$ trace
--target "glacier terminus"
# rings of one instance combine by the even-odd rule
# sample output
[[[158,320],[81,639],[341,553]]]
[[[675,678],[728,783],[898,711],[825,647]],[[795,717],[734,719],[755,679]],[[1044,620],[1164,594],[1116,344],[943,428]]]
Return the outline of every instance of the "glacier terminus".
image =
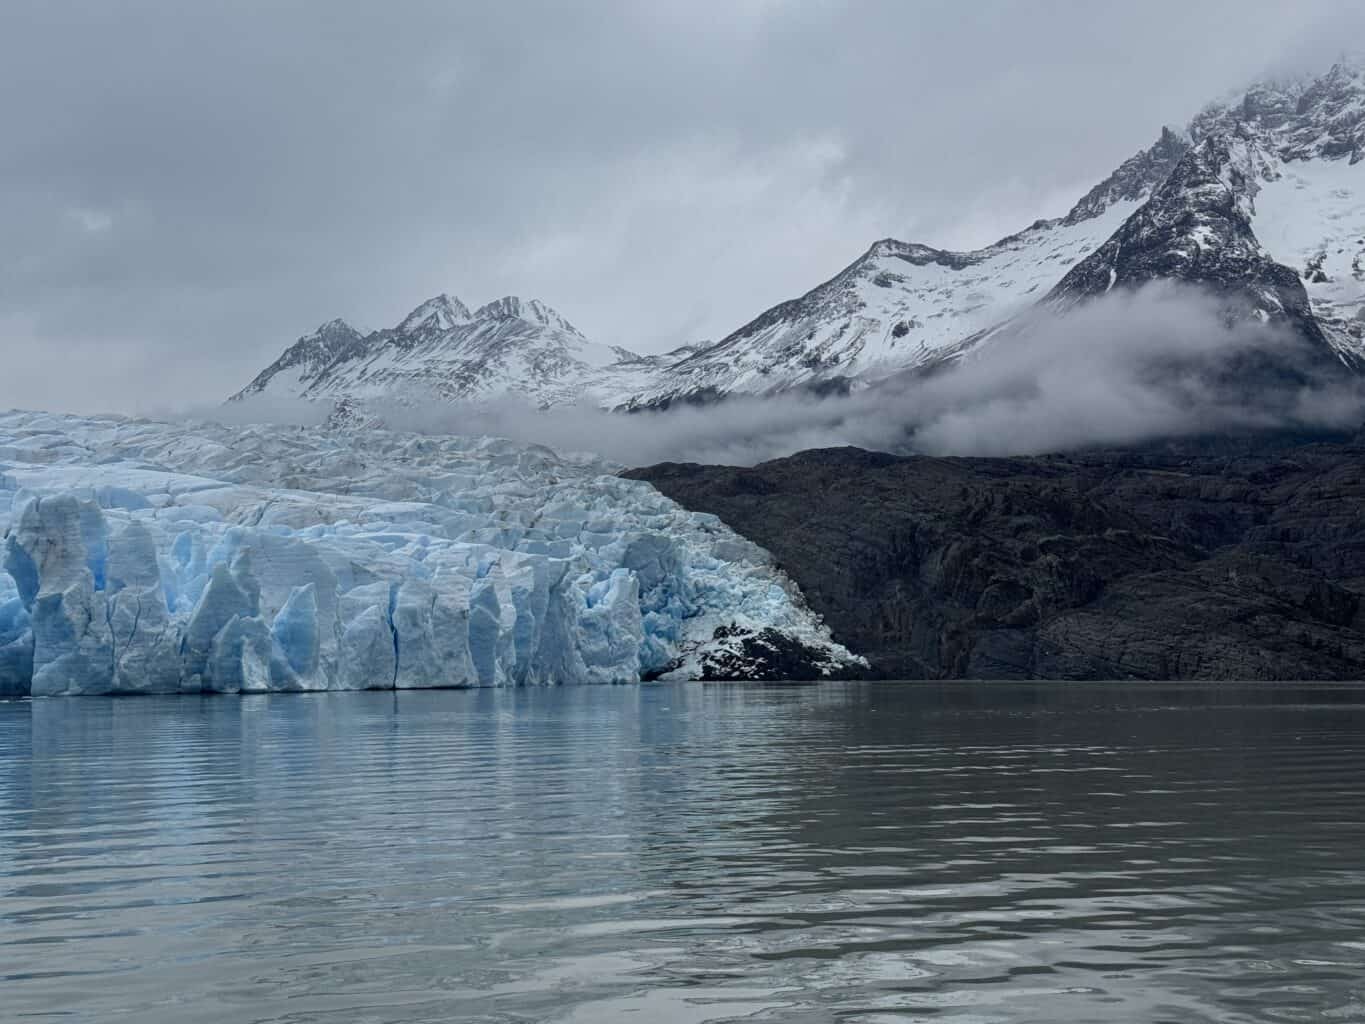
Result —
[[[656,678],[779,678],[838,675],[866,666],[838,644],[767,553],[709,515],[687,511],[643,482],[621,479],[604,460],[491,438],[418,436],[384,431],[183,423],[9,411],[0,421],[0,695],[298,691],[632,682]]]

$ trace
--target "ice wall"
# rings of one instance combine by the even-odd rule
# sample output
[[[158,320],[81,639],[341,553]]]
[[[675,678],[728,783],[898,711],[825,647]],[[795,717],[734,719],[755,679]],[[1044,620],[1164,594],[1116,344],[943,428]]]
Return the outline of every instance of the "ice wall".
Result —
[[[735,655],[738,638],[776,627],[808,645],[824,671],[846,667],[856,661],[834,642],[763,552],[710,517],[684,511],[642,482],[621,480],[602,462],[487,438],[433,438],[382,432],[226,427],[8,412],[0,419],[0,693],[35,695],[302,690],[631,682],[648,675],[699,676],[716,657]]]

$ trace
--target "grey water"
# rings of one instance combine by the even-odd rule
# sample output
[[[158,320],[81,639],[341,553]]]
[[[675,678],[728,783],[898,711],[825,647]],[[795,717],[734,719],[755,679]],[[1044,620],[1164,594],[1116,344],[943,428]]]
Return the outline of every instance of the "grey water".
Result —
[[[78,1022],[660,1022],[1365,1021],[1365,686],[884,684],[799,686],[699,685],[160,699],[76,699],[0,703],[0,1020]]]

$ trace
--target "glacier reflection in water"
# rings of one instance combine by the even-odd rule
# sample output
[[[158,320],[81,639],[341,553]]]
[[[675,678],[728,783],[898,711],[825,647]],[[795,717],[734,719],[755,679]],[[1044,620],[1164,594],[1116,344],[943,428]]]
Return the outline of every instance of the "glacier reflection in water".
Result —
[[[88,1022],[440,1022],[969,1021],[1223,1021],[1365,1019],[1365,688],[834,684],[807,687],[679,686],[40,701],[0,704],[0,1019]]]

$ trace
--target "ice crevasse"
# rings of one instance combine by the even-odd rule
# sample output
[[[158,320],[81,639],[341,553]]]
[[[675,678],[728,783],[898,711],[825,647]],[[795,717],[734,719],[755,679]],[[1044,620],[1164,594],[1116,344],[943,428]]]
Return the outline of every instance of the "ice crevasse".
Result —
[[[439,437],[368,430],[179,423],[15,412],[0,415],[0,695],[226,692],[632,682],[645,678],[763,677],[791,671],[793,650],[812,676],[856,669],[862,661],[837,644],[765,552],[708,515],[686,511],[643,482],[621,479],[600,459],[485,437]]]

